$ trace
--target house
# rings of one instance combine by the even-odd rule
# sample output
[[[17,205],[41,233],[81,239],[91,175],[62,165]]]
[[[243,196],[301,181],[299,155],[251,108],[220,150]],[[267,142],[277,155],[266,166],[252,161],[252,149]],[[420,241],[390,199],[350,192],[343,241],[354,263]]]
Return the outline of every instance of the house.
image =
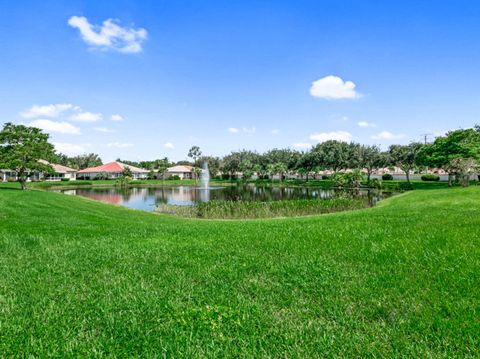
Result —
[[[37,161],[43,164],[48,165],[53,169],[54,173],[45,173],[37,171],[30,172],[27,177],[27,181],[38,181],[42,180],[51,181],[59,181],[63,179],[75,180],[76,176],[77,170],[62,165],[56,164],[51,163],[45,160]],[[0,181],[7,181],[12,180],[17,181],[17,174],[14,170],[4,169],[0,169]]]
[[[103,177],[104,175],[109,179],[115,179],[123,176],[123,171],[128,168],[131,170],[133,179],[146,179],[149,171],[144,169],[129,165],[116,161],[99,166],[85,169],[78,171],[77,178],[88,179],[94,179],[97,177]]]
[[[17,176],[16,172],[9,169],[0,169],[0,181],[5,182],[11,180],[17,180]]]
[[[72,180],[76,180],[76,178],[77,170],[71,168],[66,166],[51,163],[45,160],[39,160],[38,162],[48,165],[52,167],[54,171],[54,173],[46,173],[42,175],[40,179],[44,179],[48,181],[58,181],[64,179]]]
[[[166,177],[178,176],[181,179],[193,179],[194,177],[194,173],[193,168],[192,166],[184,165],[179,165],[168,168],[166,172]]]

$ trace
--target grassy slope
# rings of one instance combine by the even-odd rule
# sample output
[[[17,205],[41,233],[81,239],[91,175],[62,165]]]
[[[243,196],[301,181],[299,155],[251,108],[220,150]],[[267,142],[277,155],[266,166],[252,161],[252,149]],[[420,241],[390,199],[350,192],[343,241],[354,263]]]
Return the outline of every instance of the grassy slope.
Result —
[[[260,355],[290,357],[377,355],[381,356],[448,357],[480,354],[480,292],[480,187],[411,192],[389,199],[372,209],[306,218],[250,221],[206,221],[184,220],[140,212],[55,193],[0,190],[0,356],[8,356],[22,352],[39,356],[158,355],[227,357]]]

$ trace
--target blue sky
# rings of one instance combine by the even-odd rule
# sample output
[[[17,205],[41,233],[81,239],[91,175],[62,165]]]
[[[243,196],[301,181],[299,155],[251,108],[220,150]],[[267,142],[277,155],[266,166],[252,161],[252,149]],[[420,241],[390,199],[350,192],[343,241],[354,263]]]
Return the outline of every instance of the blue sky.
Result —
[[[420,139],[423,133],[438,135],[450,129],[471,126],[480,121],[480,70],[480,3],[473,1],[279,1],[46,1],[3,1],[0,5],[0,95],[3,100],[0,109],[1,121],[32,124],[45,128],[59,149],[69,154],[95,151],[106,161],[117,158],[152,159],[166,156],[175,160],[185,159],[189,146],[199,145],[205,154],[220,155],[242,148],[262,151],[275,147],[305,148],[330,137],[386,146]]]

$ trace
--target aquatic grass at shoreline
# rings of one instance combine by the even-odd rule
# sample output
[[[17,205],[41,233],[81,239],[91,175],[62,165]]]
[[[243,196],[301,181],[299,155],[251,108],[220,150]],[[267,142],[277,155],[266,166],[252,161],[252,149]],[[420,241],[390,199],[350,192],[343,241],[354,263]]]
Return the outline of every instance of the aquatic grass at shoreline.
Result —
[[[264,202],[246,201],[215,201],[203,202],[193,206],[188,206],[161,204],[157,206],[156,212],[173,215],[185,218],[218,219],[253,219],[283,217],[294,217],[329,213],[366,208],[371,207],[368,198],[332,198],[330,199],[311,199],[285,200]]]

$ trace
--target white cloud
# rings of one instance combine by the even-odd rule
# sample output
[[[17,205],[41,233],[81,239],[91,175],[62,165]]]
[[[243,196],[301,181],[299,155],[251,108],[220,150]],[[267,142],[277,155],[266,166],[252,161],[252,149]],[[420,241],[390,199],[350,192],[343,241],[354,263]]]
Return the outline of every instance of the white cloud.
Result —
[[[308,149],[312,147],[312,144],[310,143],[296,143],[292,145],[294,148],[302,150]]]
[[[106,146],[110,147],[119,148],[129,148],[134,146],[135,145],[130,143],[126,143],[112,142],[114,143],[110,143]]]
[[[96,130],[94,131],[105,133],[114,133],[115,131],[116,130],[106,128],[104,127],[97,127],[93,129]]]
[[[343,131],[335,131],[333,132],[321,132],[313,133],[310,137],[311,140],[319,142],[324,142],[330,140],[334,140],[346,142],[350,142],[351,141],[353,136],[349,132]]]
[[[49,105],[45,105],[41,106],[35,105],[30,108],[30,109],[23,112],[20,115],[25,118],[48,117],[52,117],[50,118],[56,117],[61,114],[61,113],[70,109],[74,106],[70,104],[51,104]]]
[[[333,75],[329,75],[313,82],[310,91],[311,96],[325,99],[329,100],[342,99],[352,99],[359,98],[360,94],[355,91],[356,85],[351,81],[345,81],[341,78]]]
[[[123,121],[124,118],[122,116],[118,114],[115,114],[111,116],[111,120],[117,122]]]
[[[32,122],[28,125],[39,128],[47,132],[51,133],[74,134],[81,134],[80,129],[67,122],[58,122],[45,119],[39,119]]]
[[[91,146],[88,144],[79,145],[75,144],[65,143],[54,143],[54,146],[56,150],[57,151],[64,154],[69,155],[77,155],[82,154],[87,152],[87,147]]]
[[[100,113],[85,112],[81,112],[70,116],[69,120],[73,121],[82,122],[94,122],[98,121],[102,119],[102,114]]]
[[[369,122],[365,121],[361,121],[357,123],[359,127],[367,128],[370,127],[376,127],[376,124],[374,123]]]
[[[164,148],[170,149],[174,149],[175,148],[173,144],[174,143],[168,142],[167,141],[164,145]]]
[[[276,135],[280,133],[280,130],[278,129],[272,129],[271,132],[271,134]]]
[[[380,140],[392,140],[404,138],[406,136],[403,134],[394,134],[388,131],[384,131],[370,137],[373,139]]]
[[[108,19],[103,22],[101,26],[91,24],[86,17],[80,16],[73,16],[69,18],[68,23],[70,26],[79,30],[82,38],[89,45],[105,50],[113,50],[124,53],[138,53],[142,51],[142,42],[146,39],[148,34],[146,30],[142,28],[129,28],[118,25],[118,21],[112,19]]]
[[[254,127],[248,128],[244,127],[240,129],[238,128],[231,127],[227,130],[231,133],[235,133],[234,134],[242,132],[242,133],[251,134],[255,133],[256,132],[256,128]]]

